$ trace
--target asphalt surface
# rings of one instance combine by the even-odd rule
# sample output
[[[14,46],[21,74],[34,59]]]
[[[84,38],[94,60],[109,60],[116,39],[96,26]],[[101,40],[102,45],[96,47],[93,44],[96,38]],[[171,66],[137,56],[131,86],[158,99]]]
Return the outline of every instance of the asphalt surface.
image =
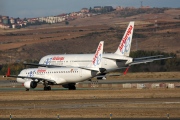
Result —
[[[42,101],[36,100],[14,100],[13,99],[13,104],[16,104],[16,106],[8,106],[0,107],[0,110],[14,110],[25,109],[23,110],[30,109],[83,109],[87,109],[91,107],[97,107],[108,108],[108,107],[107,103],[116,104],[114,105],[122,104],[141,105],[151,105],[166,104],[171,105],[176,104],[180,104],[180,98],[119,98],[103,99],[99,99],[93,98],[95,99],[85,99],[87,100],[81,99],[73,99],[63,100],[65,99],[59,100],[40,100]],[[12,102],[12,101],[0,101],[2,103],[7,104],[11,104]],[[148,109],[150,109],[146,107],[148,106],[144,106],[140,108],[146,110]],[[180,109],[178,106],[177,108],[173,108],[175,109],[180,110]],[[31,103],[35,104],[37,106],[33,106]],[[22,104],[27,104],[24,106],[22,106]],[[43,103],[43,105],[40,105],[40,103]],[[135,109],[139,109],[137,108],[132,108]],[[127,109],[127,108],[128,107],[124,108]],[[160,108],[163,109],[163,108],[164,107]],[[73,103],[75,102],[76,104]],[[17,103],[22,103],[20,104]],[[121,109],[123,109],[122,107]],[[173,109],[172,107],[171,109]]]
[[[111,118],[111,120],[168,120],[166,119],[171,120],[180,120],[180,118],[168,118],[170,119],[166,118]],[[59,119],[60,120],[110,120],[110,118],[59,118]],[[12,118],[11,120],[57,120],[58,118]],[[9,118],[0,118],[0,119],[5,120],[10,120]]]
[[[98,83],[107,84],[117,84],[132,83],[152,83],[167,82],[180,82],[180,79],[156,79],[158,80],[154,79],[155,80],[149,79],[144,79],[142,80],[98,80]],[[16,80],[0,80],[0,85],[7,84],[19,84],[19,85],[22,83],[17,83]],[[78,83],[80,84],[88,84],[92,82],[90,81],[85,81],[83,82]]]
[[[34,107],[37,109],[54,109],[52,110],[59,109],[73,109],[71,108],[80,109],[87,109],[90,107],[101,108],[101,107],[105,109],[108,108],[107,103],[110,103],[114,105],[123,104],[129,104],[133,106],[142,105],[147,105],[144,107],[139,108],[146,111],[152,108],[147,108],[148,105],[153,105],[164,104],[162,105],[168,104],[170,106],[176,103],[177,107],[168,108],[170,109],[168,110],[179,111],[180,111],[180,108],[178,107],[180,103],[180,99],[179,97],[175,98],[171,97],[173,98],[120,98],[112,99],[114,98],[108,99],[95,99],[97,98],[91,99],[85,99],[87,100],[82,99],[76,100],[72,99],[68,100],[39,100],[16,100],[12,102],[17,106],[8,106],[1,108],[0,106],[0,110],[17,110],[21,109],[22,110],[33,109]],[[21,86],[20,88],[16,87],[12,87],[13,85],[17,86],[22,85],[13,81],[0,81],[0,91],[7,91],[5,92],[12,91],[19,91],[26,90]],[[146,83],[146,81],[144,80],[105,80],[101,81],[98,81],[99,84],[114,84],[133,83],[140,81],[140,83]],[[112,120],[163,120],[167,119],[166,116],[163,118],[154,118],[152,115],[152,118],[113,118],[112,116]],[[58,119],[62,120],[108,120],[111,118],[60,118]],[[13,118],[10,120],[53,120],[57,119],[59,118],[54,117],[55,118]],[[174,79],[172,80],[151,80],[151,82],[164,82],[164,81],[168,82],[172,81],[173,82],[179,82],[180,80],[178,79]],[[52,88],[52,90],[56,91],[61,90],[68,90],[64,88],[58,88],[58,85],[56,88]],[[133,108],[129,107],[131,108],[125,107],[127,108],[120,108],[123,109],[128,109],[133,110],[135,111],[139,109],[138,107]],[[10,104],[11,102],[12,101],[0,101],[1,103]],[[95,88],[78,88],[76,89],[81,90],[93,89]],[[33,91],[41,91],[44,89],[40,88],[37,88]],[[1,116],[0,115],[0,120],[8,120],[11,118],[1,118]],[[170,120],[180,120],[180,118],[170,118]],[[25,104],[27,105],[25,106],[18,105],[18,103]],[[87,84],[91,82],[87,81],[82,84]],[[162,107],[156,109],[164,109],[163,105]],[[42,102],[44,105],[38,104]],[[31,105],[32,103],[36,105],[36,106]],[[76,104],[72,103],[76,102]]]

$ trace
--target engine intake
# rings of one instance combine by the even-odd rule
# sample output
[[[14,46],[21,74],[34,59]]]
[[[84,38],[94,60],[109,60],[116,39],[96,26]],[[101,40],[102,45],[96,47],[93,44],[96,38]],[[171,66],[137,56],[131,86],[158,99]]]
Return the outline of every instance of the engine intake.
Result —
[[[24,84],[25,88],[29,88],[28,89],[32,88],[36,88],[37,86],[37,82],[33,81],[26,81]]]

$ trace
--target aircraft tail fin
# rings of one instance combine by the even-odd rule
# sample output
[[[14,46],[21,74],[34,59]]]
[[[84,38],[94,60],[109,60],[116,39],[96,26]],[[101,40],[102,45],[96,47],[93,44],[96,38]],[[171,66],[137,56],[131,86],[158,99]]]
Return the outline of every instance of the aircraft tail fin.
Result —
[[[8,70],[6,74],[6,76],[10,76],[10,68],[8,68]]]
[[[114,53],[120,55],[129,56],[130,52],[131,45],[133,33],[134,27],[134,21],[131,21],[128,26],[124,35],[120,43],[116,52]]]
[[[92,61],[91,67],[94,67],[101,68],[102,55],[103,53],[104,41],[100,41],[100,42],[95,53],[93,58]]]
[[[127,67],[125,71],[124,70],[123,74],[126,75],[129,69],[129,67]]]
[[[2,76],[5,77],[10,77],[10,68],[8,68],[6,75]]]
[[[104,43],[104,41],[100,41],[100,42],[95,53],[93,58],[91,64],[90,64],[86,67],[79,67],[79,68],[93,71],[101,71],[101,64],[103,51]]]

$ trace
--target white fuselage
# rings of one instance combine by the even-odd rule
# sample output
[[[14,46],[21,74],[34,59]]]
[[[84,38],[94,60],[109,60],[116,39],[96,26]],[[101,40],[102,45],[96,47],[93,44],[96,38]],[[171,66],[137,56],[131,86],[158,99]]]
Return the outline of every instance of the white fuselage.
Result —
[[[81,67],[85,67],[91,64],[92,60],[93,54],[64,54],[58,55],[58,54],[56,55],[48,55],[44,57],[40,60],[39,64],[53,65],[60,66],[70,66]],[[103,54],[102,63],[101,62],[101,67],[106,69],[108,73],[109,72],[115,70],[121,67],[125,67],[127,63],[132,62],[132,58],[130,57],[122,56],[115,54]]]
[[[79,68],[72,68],[74,67],[69,68],[63,67],[65,68],[31,68],[22,70],[18,76],[30,77],[35,78],[41,78],[48,79],[46,80],[55,84],[59,84],[74,83],[81,82],[89,79],[95,76],[96,76],[97,72],[92,71]],[[34,80],[30,78],[17,78],[17,82],[23,83],[30,80]]]

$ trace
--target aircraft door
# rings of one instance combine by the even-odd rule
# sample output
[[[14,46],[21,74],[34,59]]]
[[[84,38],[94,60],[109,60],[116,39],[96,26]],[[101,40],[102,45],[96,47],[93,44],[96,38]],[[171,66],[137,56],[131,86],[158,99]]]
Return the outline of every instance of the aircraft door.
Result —
[[[103,59],[103,62],[104,66],[107,66],[107,59]]]
[[[82,77],[82,69],[77,70],[79,71],[79,76]]]

